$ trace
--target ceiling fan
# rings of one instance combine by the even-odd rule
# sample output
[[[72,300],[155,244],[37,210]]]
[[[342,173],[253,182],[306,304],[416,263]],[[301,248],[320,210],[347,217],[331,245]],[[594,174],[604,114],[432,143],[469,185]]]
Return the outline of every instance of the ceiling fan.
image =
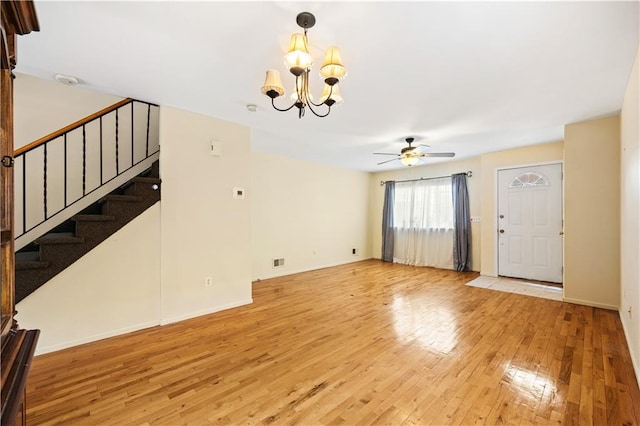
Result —
[[[403,148],[399,154],[389,153],[373,153],[376,155],[392,155],[398,157],[384,161],[376,164],[381,165],[393,161],[400,160],[405,165],[410,167],[411,166],[421,163],[423,158],[430,157],[454,157],[455,153],[450,152],[436,153],[425,152],[431,147],[429,145],[419,144],[421,145],[411,146],[415,139],[414,137],[407,137],[403,140],[408,143],[408,147]]]

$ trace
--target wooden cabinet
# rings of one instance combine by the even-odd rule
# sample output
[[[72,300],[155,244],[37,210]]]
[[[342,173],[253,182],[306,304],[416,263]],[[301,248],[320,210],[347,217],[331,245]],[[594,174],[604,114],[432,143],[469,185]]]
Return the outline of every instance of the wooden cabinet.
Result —
[[[16,36],[39,30],[34,4],[30,1],[12,1],[2,0],[0,15],[1,19],[0,38],[1,67],[0,84],[0,207],[0,260],[1,264],[0,287],[1,302],[0,307],[1,323],[0,346],[0,379],[1,425],[26,424],[25,389],[28,372],[40,330],[21,330],[15,320],[15,260],[14,247],[13,154],[13,82],[12,71],[16,64]]]

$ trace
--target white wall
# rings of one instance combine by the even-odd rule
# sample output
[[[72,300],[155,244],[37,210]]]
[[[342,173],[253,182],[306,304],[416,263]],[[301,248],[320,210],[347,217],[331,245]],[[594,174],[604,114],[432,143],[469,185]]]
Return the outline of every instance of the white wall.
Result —
[[[619,115],[565,125],[565,188],[564,301],[617,310],[620,303],[620,127]]]
[[[14,149],[19,148],[74,122],[113,104],[124,98],[95,92],[85,89],[81,86],[69,86],[49,80],[45,80],[17,72],[14,84]]]
[[[168,323],[252,302],[251,273],[251,186],[250,131],[247,127],[206,116],[161,106],[160,117],[160,171],[162,180],[161,223],[161,267],[162,323]],[[212,139],[218,140],[223,154],[218,157],[210,156],[210,143]],[[247,199],[232,199],[232,187],[244,187]],[[212,277],[213,286],[205,287],[205,277]]]
[[[640,264],[640,195],[640,72],[640,47],[639,49],[626,91],[621,113],[621,227],[620,231],[621,239],[621,297],[620,314],[636,374],[636,378],[640,381]]]
[[[251,303],[251,220],[250,207],[251,187],[250,162],[246,161],[250,154],[250,133],[247,127],[204,116],[170,108],[161,108],[160,120],[162,200],[17,305],[21,327],[41,329],[42,333],[38,346],[39,354],[155,325],[168,323],[244,304]],[[213,137],[221,142],[223,155],[215,158],[209,154],[210,141]],[[235,186],[244,187],[248,198],[243,200],[232,199],[232,190]],[[212,277],[213,287],[204,287],[206,276]]]
[[[156,325],[160,322],[160,205],[156,204],[147,210],[68,268],[63,271],[18,304],[16,308],[18,312],[17,319],[22,328],[41,330],[36,354],[45,353]]]
[[[362,260],[372,257],[368,238],[369,174],[294,159],[254,152],[251,155],[251,185],[252,275],[253,279],[262,279]],[[285,267],[272,268],[273,258],[285,258]],[[357,255],[352,254],[353,247],[359,251]]]
[[[382,215],[384,200],[384,187],[380,185],[380,181],[412,179],[426,177],[448,176],[455,173],[461,173],[471,171],[473,176],[467,180],[471,216],[481,217],[481,179],[480,156],[470,159],[423,165],[372,174],[370,180],[371,202],[369,215],[372,255],[376,258],[381,258],[382,235]],[[473,271],[479,271],[481,262],[480,243],[481,239],[480,228],[480,222],[473,222],[471,226],[472,236],[472,267]]]

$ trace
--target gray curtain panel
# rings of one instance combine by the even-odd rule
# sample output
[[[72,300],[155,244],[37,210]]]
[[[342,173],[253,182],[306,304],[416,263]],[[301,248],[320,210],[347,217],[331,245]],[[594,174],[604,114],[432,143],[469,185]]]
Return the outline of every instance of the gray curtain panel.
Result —
[[[469,200],[466,180],[467,176],[466,173],[461,173],[452,175],[452,187],[454,218],[454,238],[453,253],[454,269],[457,271],[471,271],[471,228],[469,204]]]
[[[383,261],[388,262],[393,262],[394,244],[393,213],[394,209],[395,187],[395,182],[385,182],[385,190],[382,225],[382,251],[381,256]]]

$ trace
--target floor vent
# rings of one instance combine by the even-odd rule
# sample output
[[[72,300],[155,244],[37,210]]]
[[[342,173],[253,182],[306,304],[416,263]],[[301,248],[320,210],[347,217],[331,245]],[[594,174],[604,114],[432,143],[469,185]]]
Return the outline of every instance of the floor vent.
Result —
[[[285,259],[283,258],[280,258],[276,259],[272,259],[272,267],[274,268],[283,267],[285,264]]]

